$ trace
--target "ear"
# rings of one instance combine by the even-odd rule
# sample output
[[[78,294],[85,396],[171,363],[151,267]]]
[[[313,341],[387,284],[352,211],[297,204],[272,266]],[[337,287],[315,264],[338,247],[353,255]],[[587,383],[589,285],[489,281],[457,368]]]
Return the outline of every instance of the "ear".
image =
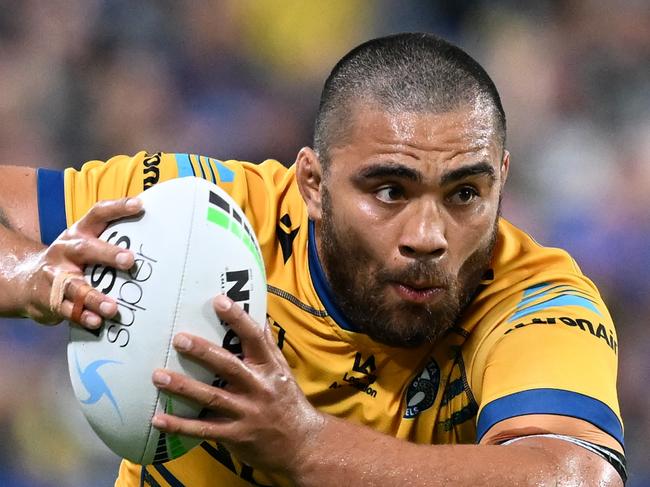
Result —
[[[500,168],[501,184],[501,188],[502,190],[507,178],[509,169],[510,155],[508,151],[504,149],[504,153]]]
[[[321,192],[322,174],[322,167],[318,155],[310,147],[303,147],[298,154],[295,164],[296,168],[296,178],[299,190],[306,204],[309,218],[315,221],[320,221],[322,216]]]

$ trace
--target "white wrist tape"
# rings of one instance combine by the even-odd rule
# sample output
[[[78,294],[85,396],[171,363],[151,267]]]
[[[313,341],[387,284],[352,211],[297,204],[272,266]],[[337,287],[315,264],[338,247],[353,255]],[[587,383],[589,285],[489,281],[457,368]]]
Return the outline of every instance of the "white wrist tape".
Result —
[[[52,285],[50,296],[50,307],[51,311],[57,314],[61,315],[61,306],[64,300],[66,288],[70,281],[78,276],[76,274],[69,272],[60,272],[55,275]]]

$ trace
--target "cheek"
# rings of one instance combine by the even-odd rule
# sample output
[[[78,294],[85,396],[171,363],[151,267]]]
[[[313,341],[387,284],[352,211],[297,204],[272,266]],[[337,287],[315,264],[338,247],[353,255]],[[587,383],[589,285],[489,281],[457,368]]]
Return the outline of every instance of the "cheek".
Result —
[[[496,186],[470,210],[456,214],[455,223],[460,227],[465,228],[466,233],[480,237],[481,234],[489,233],[497,217],[499,206],[499,192]]]
[[[339,230],[352,229],[356,229],[364,224],[372,224],[376,220],[376,216],[370,203],[359,195],[352,188],[342,184],[330,191],[332,216]]]
[[[385,259],[381,256],[389,253],[390,237],[392,225],[377,210],[376,206],[364,198],[347,198],[333,210],[333,223],[340,238],[349,243],[349,246],[369,259],[378,261]]]
[[[473,214],[454,220],[452,224],[448,229],[448,238],[450,249],[453,249],[453,253],[457,257],[459,266],[477,250],[486,246],[490,240],[494,229],[497,211],[492,205],[485,204],[477,208]]]
[[[355,220],[361,224],[363,224],[375,227],[379,227],[384,221],[382,213],[378,210],[377,205],[370,201],[365,197],[359,197],[351,211]]]
[[[493,191],[487,196],[479,201],[481,202],[475,206],[471,212],[468,212],[466,221],[470,226],[479,228],[494,221],[498,208],[499,202],[498,191]]]

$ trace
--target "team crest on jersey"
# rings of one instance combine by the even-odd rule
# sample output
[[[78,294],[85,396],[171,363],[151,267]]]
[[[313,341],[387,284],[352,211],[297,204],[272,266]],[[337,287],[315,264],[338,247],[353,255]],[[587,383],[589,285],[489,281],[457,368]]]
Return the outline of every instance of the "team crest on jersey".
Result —
[[[431,359],[420,374],[413,381],[408,388],[406,394],[406,410],[404,416],[405,419],[411,419],[415,417],[423,411],[431,407],[435,401],[440,382],[440,370],[434,359]]]

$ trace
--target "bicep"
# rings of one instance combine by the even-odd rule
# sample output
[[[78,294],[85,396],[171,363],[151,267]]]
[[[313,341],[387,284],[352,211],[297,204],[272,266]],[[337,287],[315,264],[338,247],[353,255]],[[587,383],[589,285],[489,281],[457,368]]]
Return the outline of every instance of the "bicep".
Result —
[[[36,170],[32,168],[19,166],[0,166],[0,224],[14,230],[35,241],[40,241],[40,232],[38,216],[37,184],[36,179]]]

